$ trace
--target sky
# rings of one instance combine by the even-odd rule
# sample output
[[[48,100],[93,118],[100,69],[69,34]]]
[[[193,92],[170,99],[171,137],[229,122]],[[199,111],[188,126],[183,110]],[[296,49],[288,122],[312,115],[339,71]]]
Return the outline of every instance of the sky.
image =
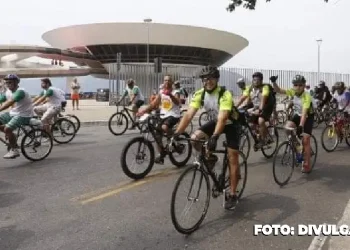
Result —
[[[350,53],[349,32],[348,26],[350,19],[348,12],[350,8],[350,0],[331,0],[328,4],[321,0],[273,0],[269,3],[259,0],[255,12],[241,8],[232,13],[226,11],[229,0],[178,0],[174,1],[164,0],[131,0],[127,1],[115,0],[101,0],[97,1],[77,0],[34,0],[28,1],[20,0],[2,1],[2,12],[0,22],[0,27],[3,35],[0,36],[0,44],[24,44],[49,46],[40,38],[44,32],[59,27],[77,24],[112,22],[141,22],[146,17],[152,18],[154,22],[200,26],[236,33],[248,39],[250,45],[223,66],[236,67],[285,70],[317,71],[317,44],[316,39],[322,38],[321,51],[321,71],[325,72],[350,73],[350,66],[348,58]]]

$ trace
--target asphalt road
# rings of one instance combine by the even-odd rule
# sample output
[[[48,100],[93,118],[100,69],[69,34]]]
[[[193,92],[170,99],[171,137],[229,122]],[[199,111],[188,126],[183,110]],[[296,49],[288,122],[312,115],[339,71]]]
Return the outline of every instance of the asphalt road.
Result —
[[[198,231],[187,237],[180,234],[174,229],[170,217],[170,200],[175,181],[183,169],[176,169],[167,160],[164,166],[156,165],[148,178],[137,182],[129,180],[121,170],[119,160],[122,147],[133,135],[115,137],[111,135],[106,127],[82,128],[75,140],[67,145],[56,145],[47,160],[32,164],[22,157],[12,160],[0,159],[0,249],[42,250],[61,249],[116,249],[120,250],[157,249],[202,249],[308,249],[314,237],[310,236],[253,236],[253,224],[286,224],[293,226],[300,224],[321,224],[326,223],[337,224],[342,217],[350,196],[350,185],[349,150],[345,144],[333,153],[327,153],[319,146],[319,155],[315,170],[310,176],[303,176],[297,168],[290,183],[284,189],[277,186],[273,179],[271,161],[266,160],[260,152],[251,154],[248,163],[248,180],[245,192],[235,211],[231,212],[223,210],[221,197],[211,200],[208,214]],[[326,238],[323,249],[331,249],[332,239]],[[0,154],[6,153],[1,147]]]

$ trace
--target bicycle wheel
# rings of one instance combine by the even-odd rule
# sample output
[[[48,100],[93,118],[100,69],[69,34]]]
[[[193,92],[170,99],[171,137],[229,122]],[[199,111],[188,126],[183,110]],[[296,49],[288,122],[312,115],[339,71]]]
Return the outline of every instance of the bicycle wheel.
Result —
[[[199,121],[198,119],[199,125],[200,127],[204,124],[208,122],[209,120],[209,116],[208,112],[205,111],[204,113],[203,111],[199,117]]]
[[[171,216],[172,222],[174,226],[177,231],[183,234],[190,234],[197,230],[204,219],[207,213],[210,201],[210,183],[209,178],[207,173],[197,165],[192,165],[183,172],[180,176],[176,182],[174,189],[172,193],[171,204]],[[204,208],[200,211],[195,211],[194,215],[190,216],[182,221],[182,217],[186,216],[193,204],[204,200]],[[179,216],[177,216],[178,207],[176,201],[181,198],[186,201],[184,208]],[[184,185],[181,189],[180,186],[186,180],[185,178],[189,179],[190,183],[186,185],[187,187],[186,189]],[[192,224],[189,220],[193,219]],[[187,197],[183,197],[185,192],[186,196]],[[204,190],[201,190],[202,186]],[[188,223],[190,225],[185,225]],[[199,197],[201,194],[201,198]]]
[[[293,147],[290,143],[289,141],[283,141],[279,146],[274,157],[273,164],[273,174],[275,182],[282,187],[283,186],[287,184],[291,178],[294,170],[296,157],[295,152]],[[282,153],[283,155],[281,162],[282,167],[279,164],[279,153]],[[290,165],[285,166],[285,163],[290,163]],[[279,176],[280,172],[283,172],[281,177]],[[285,156],[287,156],[287,160],[285,162]]]
[[[172,164],[178,167],[182,167],[186,165],[188,161],[191,157],[192,153],[192,144],[187,140],[181,140],[181,138],[188,138],[189,140],[190,136],[186,133],[183,133],[179,138],[177,142],[172,145],[173,150],[170,152],[169,153],[169,158]],[[177,156],[176,158],[175,155],[183,155],[184,157],[184,159],[183,160],[179,160]],[[188,148],[187,152],[186,153],[186,148]]]
[[[320,122],[320,118],[317,112],[316,112],[314,116],[313,128],[315,128],[313,129],[317,128]]]
[[[130,140],[124,147],[121,154],[121,158],[120,160],[121,166],[123,171],[128,177],[136,180],[144,178],[152,169],[154,164],[154,149],[152,143],[147,140],[143,137],[135,137]],[[136,173],[134,167],[129,167],[128,163],[127,162],[127,155],[129,152],[130,148],[135,145],[137,146],[137,153],[136,151],[133,161],[134,162],[138,163],[137,164],[141,163],[141,164],[145,162],[145,160],[149,159],[149,163],[143,171]],[[145,154],[145,149],[149,149],[150,155],[148,158]]]
[[[76,134],[76,129],[74,123],[66,118],[59,118],[51,127],[51,131],[52,137],[54,141],[60,144],[65,144],[71,142],[74,138]]]
[[[349,125],[345,125],[345,140],[346,144],[350,147],[350,125],[348,124]]]
[[[243,131],[241,132],[240,147],[240,151],[244,154],[246,159],[248,159],[250,153],[251,145],[250,139],[249,135],[247,131]]]
[[[314,167],[317,159],[318,151],[318,146],[316,138],[314,135],[311,135],[310,139],[311,155],[310,161],[311,169],[312,171]]]
[[[325,127],[321,135],[321,144],[324,150],[328,152],[332,152],[336,149],[340,142],[338,134],[334,125],[330,125],[326,127]],[[329,144],[327,143],[334,138],[334,142]]]
[[[108,126],[109,130],[113,135],[118,136],[124,134],[128,127],[128,120],[126,115],[120,112],[117,112],[111,116],[108,122]],[[118,128],[120,128],[120,131],[116,130],[115,126]],[[115,119],[115,120],[112,119],[116,118]]]
[[[278,146],[279,140],[279,136],[277,128],[273,126],[269,126],[268,129],[267,141],[267,145],[261,148],[262,153],[267,159],[272,158],[276,151]]]
[[[192,134],[193,130],[193,124],[191,120],[190,122],[186,129],[185,130],[186,133],[190,135]]]
[[[239,199],[240,199],[244,191],[246,185],[247,179],[247,159],[245,156],[243,152],[239,151],[239,181],[236,190],[236,194],[238,198]],[[226,193],[229,193],[230,183],[230,175],[229,164],[227,167],[227,168],[225,176],[225,187]],[[228,162],[227,158],[226,161],[224,164],[228,164]]]
[[[31,161],[40,161],[44,159],[51,153],[53,146],[53,140],[49,133],[41,129],[33,129],[30,131],[26,132],[21,142],[21,151],[24,157]],[[45,153],[41,156],[37,157],[34,157],[33,154],[38,152],[38,148],[45,145],[49,147],[48,148]]]
[[[75,132],[76,134],[79,130],[81,125],[81,123],[79,119],[76,115],[68,114],[64,117],[72,121],[75,126],[76,131]]]

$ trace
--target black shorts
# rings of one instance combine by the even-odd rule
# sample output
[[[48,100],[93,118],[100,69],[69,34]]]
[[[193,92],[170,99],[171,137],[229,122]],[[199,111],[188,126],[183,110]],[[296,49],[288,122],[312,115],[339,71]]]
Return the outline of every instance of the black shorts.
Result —
[[[139,108],[144,104],[144,101],[142,100],[137,100],[139,101],[136,101],[135,105],[138,109]]]
[[[241,127],[240,123],[237,121],[235,121],[231,124],[226,125],[223,132],[226,136],[227,147],[232,149],[239,150],[240,143],[240,139],[241,135],[240,136]],[[216,125],[216,121],[209,121],[209,122],[203,125],[198,129],[202,131],[202,132],[209,136],[212,136],[215,130]]]
[[[250,122],[256,124],[258,124],[258,118],[261,117],[265,120],[265,122],[270,120],[272,114],[274,109],[274,104],[270,105],[269,105],[265,107],[262,111],[261,115],[252,115],[250,118]]]
[[[174,116],[171,116],[167,117],[162,120],[162,124],[166,125],[169,127],[167,128],[172,128],[179,122],[180,118],[172,117]]]
[[[308,116],[305,122],[304,127],[303,129],[304,133],[311,135],[312,133],[313,126],[314,120],[314,114]],[[290,120],[294,122],[296,126],[299,126],[301,117],[299,115],[295,114],[292,118],[292,119]]]

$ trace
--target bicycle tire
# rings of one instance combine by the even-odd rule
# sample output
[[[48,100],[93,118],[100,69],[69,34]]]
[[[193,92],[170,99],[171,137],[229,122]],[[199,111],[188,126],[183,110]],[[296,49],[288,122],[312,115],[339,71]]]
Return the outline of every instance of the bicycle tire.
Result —
[[[273,176],[276,183],[281,187],[287,184],[291,178],[293,174],[294,170],[295,164],[296,159],[295,152],[294,148],[291,146],[289,141],[284,141],[278,146],[275,156],[274,154],[273,165]],[[286,180],[282,181],[280,181],[276,175],[276,163],[278,154],[281,149],[283,149],[283,146],[286,146],[290,148],[291,151],[292,149],[292,159],[291,170]]]
[[[339,139],[338,135],[335,130],[334,132],[334,134],[337,138],[336,137],[336,142],[332,148],[330,148],[330,149],[325,146],[324,137],[325,132],[326,134],[327,128],[328,130],[331,127],[333,127],[334,131],[335,129],[334,126],[330,125],[329,125],[325,127],[321,134],[321,144],[323,148],[326,152],[332,152],[336,149],[339,144]]]
[[[121,135],[125,133],[128,127],[128,124],[129,122],[126,115],[125,114],[121,112],[116,112],[118,113],[114,113],[109,119],[108,124],[109,131],[114,135],[117,136]],[[125,122],[125,126],[121,131],[120,133],[116,133],[113,129],[112,127],[113,125],[113,118],[118,115],[120,115],[120,119],[119,117],[118,122],[122,122],[124,118]]]
[[[55,142],[59,144],[66,144],[70,142],[75,138],[76,134],[76,129],[74,123],[70,120],[66,118],[59,118],[58,120],[54,122],[54,123],[51,127],[51,131],[52,137]],[[71,136],[68,140],[62,141],[61,141],[54,135],[55,131],[55,126],[57,126],[57,124],[60,128],[59,130],[62,134],[62,129],[61,124],[63,121],[69,124],[69,128],[70,127],[74,128],[73,133],[68,133],[64,132],[65,135]]]
[[[24,157],[29,160],[34,162],[43,160],[49,156],[51,152],[53,147],[53,140],[50,134],[45,131],[41,129],[32,129],[32,130],[26,133],[22,139],[21,144],[21,151]],[[26,138],[28,137],[31,139],[31,143],[32,142],[36,132],[40,132],[43,136],[43,133],[48,140],[49,140],[50,146],[50,147],[47,153],[43,156],[39,158],[34,158],[30,156],[27,153],[25,149],[27,148],[27,145],[24,145],[25,143]]]
[[[188,154],[184,160],[182,161],[177,161],[174,156],[172,152],[169,152],[169,159],[173,165],[174,165],[179,168],[185,166],[191,157],[192,155],[192,144],[188,141],[186,141],[188,146]],[[186,133],[182,133],[181,136],[185,136],[184,137],[189,139],[191,137]],[[181,139],[180,140],[181,142]]]
[[[154,153],[154,149],[152,143],[141,136],[142,137],[137,137],[133,138],[126,144],[125,145],[121,153],[121,157],[120,161],[122,169],[125,175],[132,179],[137,180],[144,178],[152,169],[154,164],[154,157],[155,157]],[[128,167],[126,160],[126,156],[130,147],[135,143],[139,143],[144,143],[146,146],[150,151],[150,162],[145,171],[142,172],[138,174],[133,173]]]
[[[211,192],[210,189],[210,181],[207,173],[202,169],[198,167],[199,166],[194,164],[188,168],[181,174],[177,180],[174,188],[172,193],[171,202],[171,219],[174,226],[176,230],[180,233],[188,235],[192,233],[197,230],[205,218],[206,215],[209,207],[210,201]],[[175,206],[176,196],[178,192],[181,182],[188,173],[189,175],[191,171],[194,171],[194,177],[196,173],[197,171],[202,175],[199,177],[203,177],[206,183],[207,194],[204,208],[199,219],[192,227],[186,228],[185,228],[181,225],[180,224],[178,219],[175,213]],[[191,188],[192,188],[194,180],[195,179],[193,178],[192,184]],[[203,182],[200,183],[203,184]]]
[[[277,127],[272,126],[268,126],[268,130],[269,132],[269,128],[274,128],[274,134],[276,139],[275,144],[276,145],[274,150],[271,154],[267,154],[264,149],[264,147],[261,148],[261,151],[265,158],[269,159],[273,157],[276,152],[277,149],[279,144],[279,135]]]
[[[312,171],[314,167],[317,160],[318,152],[318,146],[316,137],[313,135],[311,135],[310,138],[310,147],[312,147],[311,144],[311,140],[315,141],[314,142],[315,147],[316,151],[315,149],[316,152],[314,152],[315,154],[314,160],[311,165],[311,171]]]
[[[244,154],[246,159],[248,159],[248,158],[250,154],[251,147],[251,143],[249,135],[247,131],[243,131],[241,132],[240,147],[240,151]],[[246,141],[247,143],[247,147],[248,149],[246,154],[243,149],[242,140],[243,142]]]
[[[200,128],[205,122],[205,119],[209,120],[207,119],[209,119],[208,116],[208,112],[204,111],[206,112],[202,112],[201,115],[200,115],[198,120]],[[202,120],[203,118],[203,122]]]
[[[67,119],[72,119],[72,121],[74,124],[76,129],[76,133],[80,130],[81,124],[80,120],[76,115],[68,114],[66,115],[65,115]]]
[[[243,162],[239,164],[241,176],[242,176],[242,166],[245,173],[244,175],[242,188],[240,190],[236,195],[239,200],[243,194],[244,191],[246,186],[248,172],[247,163],[247,159],[244,154],[243,152],[239,151],[239,158],[240,156],[243,160]],[[230,190],[226,190],[230,187],[230,182],[229,173],[227,176],[225,173],[225,188],[227,193]],[[228,159],[227,161],[223,164],[228,164]],[[229,165],[227,167],[227,169],[229,169]],[[237,186],[238,188],[238,185]],[[237,190],[236,191],[237,193]]]

